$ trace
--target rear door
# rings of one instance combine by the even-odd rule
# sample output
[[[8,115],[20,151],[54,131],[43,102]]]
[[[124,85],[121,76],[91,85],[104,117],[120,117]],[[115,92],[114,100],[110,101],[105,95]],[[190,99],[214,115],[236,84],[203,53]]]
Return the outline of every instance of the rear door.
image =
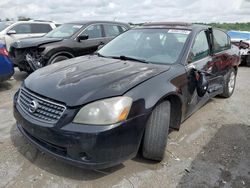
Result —
[[[220,65],[221,61],[219,58],[215,58],[211,55],[212,51],[210,43],[210,30],[201,30],[196,36],[193,43],[189,56],[188,64],[186,66],[188,80],[188,84],[187,109],[186,114],[187,116],[194,112],[197,109],[203,105],[207,102],[209,98],[216,95],[220,93],[222,88],[222,79],[217,77],[218,73],[218,65]],[[198,96],[197,91],[196,84],[197,84],[196,80],[199,73],[203,73],[205,75],[205,79],[208,81],[208,92],[204,96],[200,97]]]
[[[231,67],[232,62],[234,62],[236,57],[232,56],[231,52],[230,54],[231,44],[230,39],[228,35],[223,31],[218,29],[213,29],[213,57],[214,59],[218,59],[220,62],[220,64],[218,64],[218,72],[217,70],[218,75],[225,75]]]

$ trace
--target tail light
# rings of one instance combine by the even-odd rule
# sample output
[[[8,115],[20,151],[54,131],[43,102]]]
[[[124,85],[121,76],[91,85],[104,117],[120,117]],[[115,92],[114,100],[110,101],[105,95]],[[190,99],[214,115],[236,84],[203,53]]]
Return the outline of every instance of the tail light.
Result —
[[[9,56],[9,54],[6,48],[0,48],[0,55],[7,56]]]

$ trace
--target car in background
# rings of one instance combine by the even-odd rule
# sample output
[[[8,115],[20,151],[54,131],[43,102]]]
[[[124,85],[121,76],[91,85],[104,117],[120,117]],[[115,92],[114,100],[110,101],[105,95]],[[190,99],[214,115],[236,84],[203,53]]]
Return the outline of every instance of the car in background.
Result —
[[[140,147],[144,157],[152,160],[161,161],[164,156],[169,130],[178,130],[181,123],[202,106],[211,98],[218,95],[228,98],[233,94],[235,86],[238,67],[240,59],[238,47],[231,45],[229,37],[224,31],[204,25],[199,25],[184,23],[166,23],[149,23],[137,28],[131,29],[118,36],[92,55],[75,58],[42,68],[36,71],[24,80],[23,84],[14,97],[14,115],[17,121],[17,127],[26,138],[41,150],[57,158],[80,167],[97,169],[106,168],[118,164],[127,159],[135,157]]]
[[[14,68],[13,64],[10,60],[8,56],[9,54],[4,43],[3,42],[2,40],[0,43],[0,82],[7,80],[14,74]]]
[[[118,35],[129,29],[130,29],[129,25],[124,23],[119,22],[101,21],[77,21],[79,22],[74,22],[63,24],[47,34],[44,37],[19,40],[19,41],[12,44],[10,51],[10,55],[15,65],[17,65],[21,71],[32,72],[40,68],[57,62],[75,57],[84,55],[92,53],[96,51],[100,45],[104,45]]]
[[[9,50],[10,44],[20,39],[34,37],[40,37],[44,35],[50,31],[56,28],[57,24],[53,22],[49,21],[35,20],[31,20],[29,21],[20,21],[14,22],[10,21],[6,22],[0,22],[0,40],[1,40],[5,41],[6,47],[9,52]]]
[[[246,31],[228,31],[228,34],[231,38],[232,45],[233,44],[239,47],[241,55],[241,59],[242,65],[250,66],[250,32]]]

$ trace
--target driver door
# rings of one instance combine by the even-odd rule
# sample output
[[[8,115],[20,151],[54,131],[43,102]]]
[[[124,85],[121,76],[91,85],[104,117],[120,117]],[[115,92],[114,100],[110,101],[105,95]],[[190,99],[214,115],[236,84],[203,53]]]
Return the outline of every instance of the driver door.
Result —
[[[83,55],[90,54],[96,51],[100,45],[102,45],[105,43],[104,38],[103,29],[102,25],[96,24],[95,25],[91,25],[89,26],[85,29],[83,31],[79,36],[86,36],[86,39],[84,40],[76,41],[78,42],[77,46],[78,46],[77,52],[78,56],[81,55]]]
[[[210,40],[210,30],[204,30],[199,33],[196,36],[189,55],[188,64],[186,65],[186,69],[188,81],[187,94],[187,107],[186,116],[190,115],[207,102],[211,97],[215,96],[220,93],[222,89],[221,78],[217,78],[218,72],[218,66],[220,66],[221,60],[212,56],[212,52]],[[197,89],[197,81],[202,73],[208,84],[207,92],[202,96],[198,96]]]

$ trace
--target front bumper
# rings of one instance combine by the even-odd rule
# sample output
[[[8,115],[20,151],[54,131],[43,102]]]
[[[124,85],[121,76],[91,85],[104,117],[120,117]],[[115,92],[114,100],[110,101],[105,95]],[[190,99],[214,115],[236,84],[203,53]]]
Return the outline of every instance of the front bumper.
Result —
[[[118,124],[105,126],[100,126],[80,125],[69,122],[67,124],[60,120],[57,125],[46,125],[35,120],[25,114],[14,99],[14,115],[17,121],[17,127],[24,136],[40,150],[66,162],[79,167],[91,169],[104,169],[113,166],[133,157],[137,154],[145,127],[145,122],[148,115],[143,115]],[[66,116],[72,116],[72,113],[65,112]],[[71,118],[64,116],[65,122]]]

